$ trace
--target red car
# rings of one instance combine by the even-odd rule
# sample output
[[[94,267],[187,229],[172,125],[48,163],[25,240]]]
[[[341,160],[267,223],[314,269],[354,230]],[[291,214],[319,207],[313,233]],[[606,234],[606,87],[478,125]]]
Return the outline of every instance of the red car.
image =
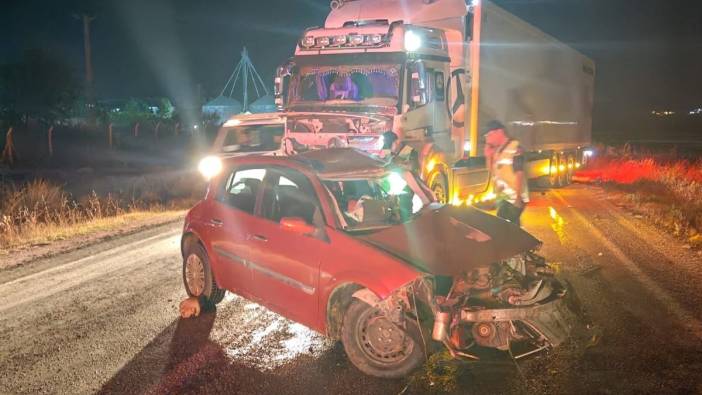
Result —
[[[541,243],[515,225],[473,208],[436,204],[430,191],[414,173],[378,160],[353,149],[342,148],[308,152],[290,157],[246,156],[223,159],[222,171],[211,180],[206,197],[188,212],[185,222],[182,244],[184,284],[188,294],[211,306],[221,301],[227,289],[335,339],[341,339],[350,360],[364,373],[382,377],[403,377],[421,364],[434,345],[444,345],[456,357],[478,359],[483,348],[509,349],[518,357],[557,345],[568,337],[575,318],[566,304],[567,292],[541,257],[532,252]]]

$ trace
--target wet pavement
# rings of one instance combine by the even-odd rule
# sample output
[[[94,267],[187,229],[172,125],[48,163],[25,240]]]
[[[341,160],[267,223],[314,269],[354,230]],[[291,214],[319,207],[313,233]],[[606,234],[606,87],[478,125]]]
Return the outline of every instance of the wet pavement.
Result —
[[[425,390],[406,379],[382,380],[360,374],[346,359],[342,346],[243,298],[229,294],[217,310],[193,319],[178,318],[178,303],[186,296],[182,288],[178,225],[165,226],[0,272],[0,393],[273,393],[277,394],[344,393],[385,394],[420,393]],[[573,343],[514,364],[507,356],[496,356],[494,363],[459,365],[459,393],[702,393],[702,259],[697,253],[611,203],[600,189],[576,185],[568,188],[535,194],[524,218],[524,226],[544,242],[541,253],[560,268],[562,276],[572,283],[594,327],[590,341]]]

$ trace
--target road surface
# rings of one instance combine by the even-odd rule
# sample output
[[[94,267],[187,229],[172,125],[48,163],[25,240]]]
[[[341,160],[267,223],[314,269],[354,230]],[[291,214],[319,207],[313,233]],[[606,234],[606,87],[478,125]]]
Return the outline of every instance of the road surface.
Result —
[[[382,380],[364,376],[347,361],[342,347],[247,300],[229,294],[217,311],[184,321],[178,318],[178,304],[185,296],[182,285],[179,240],[181,224],[171,224],[2,272],[0,274],[0,393],[216,393],[379,393],[383,394],[418,393],[422,389],[406,380]],[[514,365],[508,358],[484,365],[460,364],[459,393],[700,393],[702,388],[702,258],[696,252],[610,203],[601,189],[577,185],[564,189],[535,194],[524,218],[525,227],[545,242],[542,252],[573,285],[594,326],[592,342],[573,343]]]

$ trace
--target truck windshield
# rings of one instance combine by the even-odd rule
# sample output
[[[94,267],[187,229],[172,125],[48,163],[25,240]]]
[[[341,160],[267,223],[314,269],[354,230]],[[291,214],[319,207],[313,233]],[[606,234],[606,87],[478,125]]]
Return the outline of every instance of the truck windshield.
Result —
[[[346,230],[358,230],[395,225],[409,221],[412,216],[431,203],[432,199],[426,190],[421,186],[421,182],[410,171],[393,170],[378,178],[329,179],[322,182],[334,198],[340,218]]]
[[[396,104],[399,95],[400,77],[400,66],[379,64],[380,65],[349,65],[327,66],[304,66],[300,68],[299,73],[293,76],[291,87],[291,98],[293,103],[306,102],[361,102],[365,104],[383,105],[392,106]]]

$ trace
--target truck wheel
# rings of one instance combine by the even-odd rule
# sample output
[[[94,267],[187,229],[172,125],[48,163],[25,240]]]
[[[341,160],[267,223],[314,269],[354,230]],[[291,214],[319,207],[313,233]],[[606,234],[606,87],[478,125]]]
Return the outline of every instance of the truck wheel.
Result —
[[[572,182],[573,176],[575,169],[575,160],[573,154],[569,154],[567,155],[566,164],[566,170],[565,179],[566,185],[570,185]]]
[[[432,179],[430,187],[439,203],[446,204],[448,203],[448,183],[445,175],[441,173],[437,173]]]
[[[397,378],[406,376],[423,363],[424,359],[424,351],[419,330],[415,322],[407,319],[407,329],[399,328],[381,314],[379,309],[375,308],[360,300],[354,298],[344,316],[342,331],[342,341],[346,353],[350,361],[365,374],[383,378]]]
[[[554,153],[553,154],[549,162],[549,169],[548,186],[551,188],[556,188],[561,185],[559,185],[559,165],[558,154]]]
[[[562,153],[558,155],[558,187],[562,187],[567,185],[567,171],[568,173],[567,164],[566,156]]]
[[[205,309],[211,309],[223,299],[225,295],[225,290],[218,287],[211,269],[207,255],[203,247],[197,243],[191,243],[184,255],[183,266],[183,279],[186,291],[189,296],[199,298],[201,306]]]

